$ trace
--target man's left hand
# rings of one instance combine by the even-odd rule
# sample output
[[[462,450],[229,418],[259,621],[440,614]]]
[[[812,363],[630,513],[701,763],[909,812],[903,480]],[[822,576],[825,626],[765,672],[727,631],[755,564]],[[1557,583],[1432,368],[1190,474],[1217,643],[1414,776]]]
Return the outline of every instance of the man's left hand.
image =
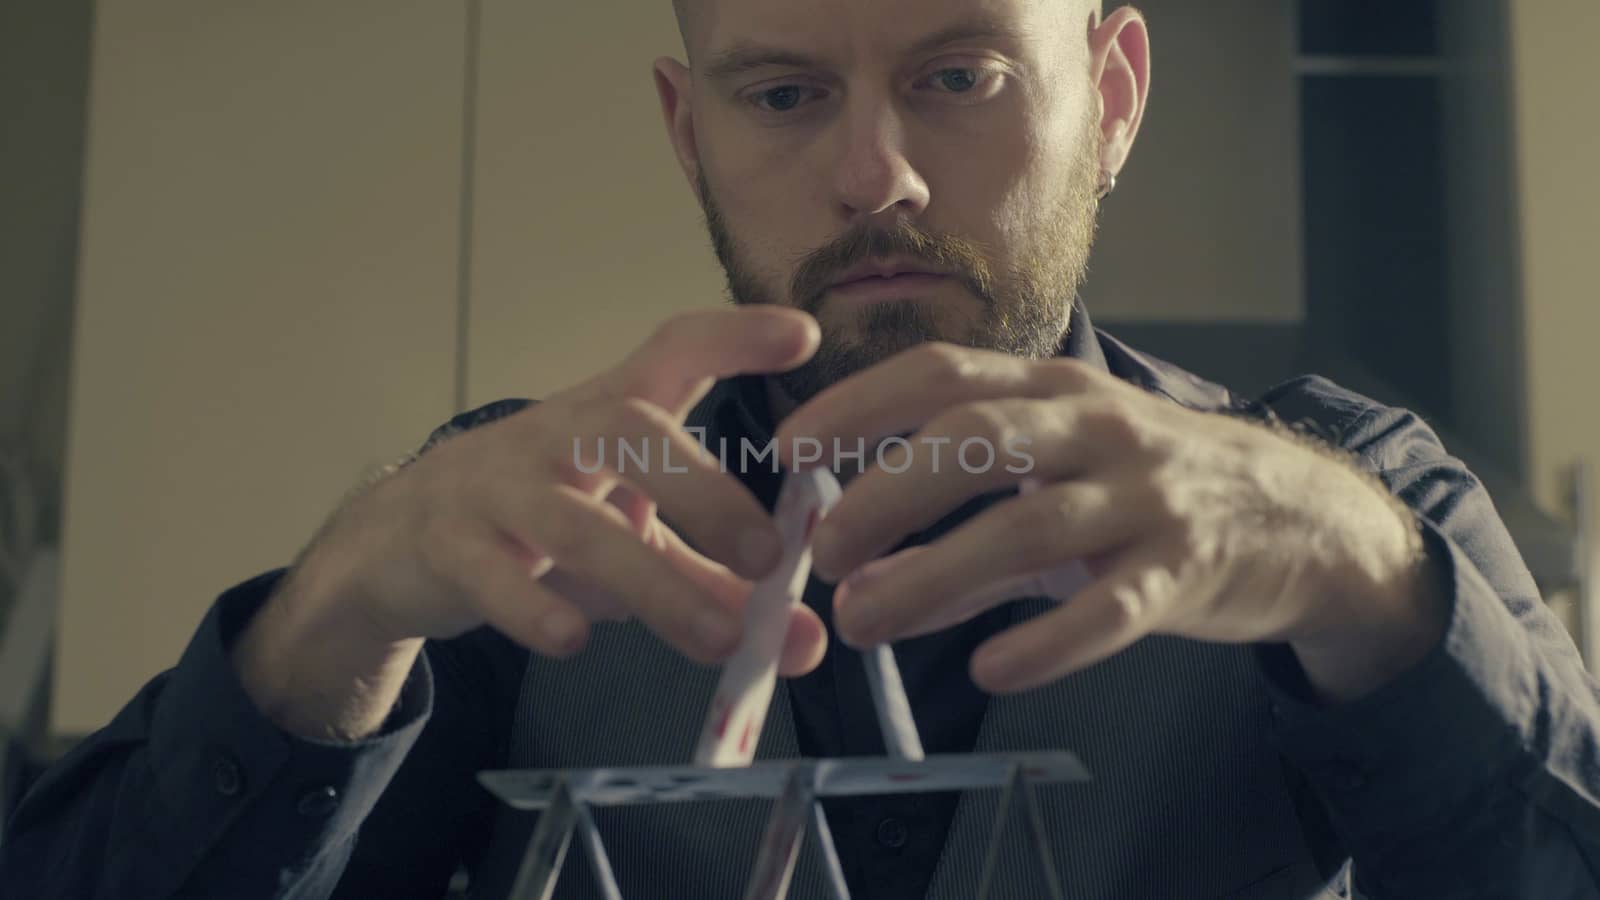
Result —
[[[1069,358],[1035,361],[945,344],[929,344],[893,358],[832,386],[787,417],[777,439],[785,459],[798,438],[816,438],[826,450],[912,434],[852,482],[813,538],[814,565],[821,578],[843,581],[835,597],[836,622],[845,640],[862,647],[949,627],[1005,600],[1036,593],[1040,574],[1080,560],[1091,579],[1060,607],[988,640],[972,657],[972,678],[991,692],[1019,691],[1064,677],[1155,633],[1226,643],[1288,642],[1322,698],[1341,701],[1369,692],[1414,663],[1440,639],[1446,617],[1412,515],[1372,477],[1329,450],[1253,422],[1186,408]],[[973,497],[1018,486],[1031,479],[1030,489],[995,505],[931,544],[876,558]]]

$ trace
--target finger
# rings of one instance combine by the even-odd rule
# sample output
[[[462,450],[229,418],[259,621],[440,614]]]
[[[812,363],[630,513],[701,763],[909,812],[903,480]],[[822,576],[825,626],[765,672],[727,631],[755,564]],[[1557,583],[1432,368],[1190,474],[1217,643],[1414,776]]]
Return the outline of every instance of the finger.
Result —
[[[740,619],[752,584],[724,566],[701,555],[690,547],[665,524],[656,520],[647,524],[644,544],[658,554],[701,591],[706,601],[724,609],[734,619]],[[565,596],[593,619],[623,621],[633,617],[629,602],[606,586],[589,581],[562,567],[557,567],[542,579],[545,583]]]
[[[661,548],[667,559],[737,616],[742,624],[752,587],[751,583],[739,578],[730,571],[696,552],[669,528],[662,526]],[[821,662],[827,648],[827,630],[815,612],[802,604],[793,608],[779,663],[779,674],[785,677],[796,677],[808,673]]]
[[[781,540],[768,512],[745,486],[727,472],[662,409],[642,400],[624,400],[605,404],[579,414],[579,433],[598,436],[592,440],[575,439],[572,465],[589,474],[603,469],[623,480],[634,493],[645,495],[703,552],[748,577],[759,577],[776,564],[781,554]]]
[[[827,630],[813,610],[803,605],[793,609],[778,666],[778,674],[782,677],[791,678],[803,676],[814,670],[824,658],[827,645]]]
[[[1129,417],[1129,411],[1101,398],[1059,396],[1046,400],[1011,399],[962,404],[940,414],[910,439],[909,449],[898,448],[882,455],[881,463],[854,480],[819,528],[813,544],[815,566],[824,578],[838,578],[903,541],[906,536],[926,528],[973,498],[1014,486],[1028,478],[1050,482],[1086,476],[1127,456],[1127,442],[1122,439],[1133,425],[1110,420]]]
[[[500,527],[545,549],[561,569],[617,598],[659,636],[697,662],[710,663],[731,653],[738,640],[738,621],[706,595],[704,589],[673,566],[661,554],[641,541],[622,512],[575,488],[559,485],[541,492],[531,506],[537,512],[529,517],[520,503],[492,511],[492,517]],[[525,521],[516,521],[516,515],[527,516]]]
[[[726,568],[698,554],[665,526],[660,526],[660,544],[657,549],[677,568],[705,591],[706,597],[742,622],[752,585]],[[827,641],[826,628],[810,607],[800,606],[793,610],[779,661],[779,675],[796,678],[814,669],[825,655]],[[557,592],[593,620],[622,621],[632,617],[627,603],[609,590],[580,578],[558,566],[543,579],[544,585]]]
[[[851,447],[861,438],[870,445],[883,438],[915,431],[950,406],[982,400],[1015,397],[1043,398],[1084,389],[1092,377],[1092,370],[1076,360],[1031,361],[1007,354],[932,342],[898,355],[834,384],[793,412],[780,427],[777,437],[779,451],[792,450],[798,438],[817,438],[824,447],[833,447],[834,438]]]
[[[483,620],[512,640],[547,657],[564,658],[576,653],[586,642],[589,634],[588,623],[582,613],[558,594],[531,577],[519,560],[505,551],[493,533],[459,541],[448,574],[462,590],[471,606]]]
[[[1126,544],[1135,537],[1147,514],[1133,497],[1102,482],[1084,481],[1052,484],[998,503],[932,544],[916,557],[916,565],[901,564],[852,580],[844,602],[835,597],[836,619],[842,638],[863,646],[926,632],[942,624],[967,619],[1027,586],[1030,578],[1042,586],[1041,576],[1074,560],[1099,555]]]
[[[624,599],[597,585],[589,583],[560,567],[556,567],[540,579],[541,584],[560,595],[592,622],[608,621],[621,622],[631,620],[632,613]]]
[[[696,311],[667,319],[616,368],[601,378],[601,388],[615,396],[638,397],[683,417],[714,380],[737,374],[781,372],[796,367],[812,356],[821,340],[816,320],[802,312],[769,304]]]
[[[1051,682],[1107,658],[1155,630],[1176,603],[1179,591],[1176,578],[1151,544],[1118,559],[1111,571],[1079,591],[1072,601],[988,640],[977,649],[971,663],[971,675],[977,685],[990,693],[1002,693],[1018,691]]]
[[[1045,597],[1059,601],[1070,600],[1075,593],[1093,578],[1085,563],[1075,560],[1052,569],[1019,574],[1001,579],[924,611],[895,639],[908,639],[929,634],[962,624],[983,612],[1003,603],[1024,598]],[[880,572],[887,575],[896,567],[916,564],[918,556],[929,551],[929,546],[908,548],[868,564],[857,572],[870,581],[880,563],[888,565]],[[856,575],[836,587],[834,602],[836,607],[849,606],[848,594],[855,588]]]
[[[740,576],[726,566],[701,554],[669,527],[660,523],[656,540],[658,551],[671,566],[699,588],[711,600],[737,618],[741,618],[752,589],[752,582]]]
[[[648,532],[656,513],[656,504],[649,497],[624,484],[620,483],[614,486],[606,498],[607,502],[616,507],[627,517],[637,533],[643,538]]]

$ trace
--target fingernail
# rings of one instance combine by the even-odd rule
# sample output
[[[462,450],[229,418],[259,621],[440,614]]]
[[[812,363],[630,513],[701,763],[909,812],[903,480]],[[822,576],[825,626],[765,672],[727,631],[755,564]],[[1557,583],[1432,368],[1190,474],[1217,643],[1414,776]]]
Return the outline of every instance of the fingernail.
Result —
[[[738,625],[728,614],[714,610],[707,610],[698,614],[695,624],[697,636],[707,650],[720,654],[731,649],[738,639]]]
[[[747,572],[754,574],[764,574],[777,564],[782,549],[781,544],[774,533],[769,530],[759,529],[747,531],[740,536],[738,549],[741,561]]]

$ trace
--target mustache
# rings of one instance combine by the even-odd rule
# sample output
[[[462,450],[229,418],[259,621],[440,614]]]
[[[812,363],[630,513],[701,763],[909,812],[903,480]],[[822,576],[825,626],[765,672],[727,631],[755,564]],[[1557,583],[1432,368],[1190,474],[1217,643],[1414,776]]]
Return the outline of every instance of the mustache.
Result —
[[[917,260],[934,268],[949,272],[985,303],[993,305],[993,273],[979,244],[957,236],[932,233],[903,220],[888,228],[858,225],[835,240],[806,256],[797,268],[791,282],[791,296],[798,308],[815,314],[828,287],[850,268],[873,259],[895,256]]]

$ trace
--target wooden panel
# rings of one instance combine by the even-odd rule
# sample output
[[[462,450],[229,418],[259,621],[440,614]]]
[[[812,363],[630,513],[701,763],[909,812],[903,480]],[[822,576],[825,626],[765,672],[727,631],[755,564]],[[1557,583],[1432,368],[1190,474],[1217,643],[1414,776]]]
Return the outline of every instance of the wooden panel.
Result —
[[[480,55],[469,341],[469,401],[475,403],[506,396],[544,396],[611,365],[673,311],[724,303],[725,288],[691,192],[677,166],[662,122],[651,73],[652,60],[663,54],[683,57],[670,3],[615,0],[555,4],[484,0]]]
[[[64,594],[52,725],[59,732],[85,731],[104,723],[142,681],[173,662],[217,592],[256,572],[286,563],[365,468],[412,448],[452,410],[465,19],[461,4],[324,3],[213,4],[190,0],[99,3],[93,47],[88,160],[66,491]]]

